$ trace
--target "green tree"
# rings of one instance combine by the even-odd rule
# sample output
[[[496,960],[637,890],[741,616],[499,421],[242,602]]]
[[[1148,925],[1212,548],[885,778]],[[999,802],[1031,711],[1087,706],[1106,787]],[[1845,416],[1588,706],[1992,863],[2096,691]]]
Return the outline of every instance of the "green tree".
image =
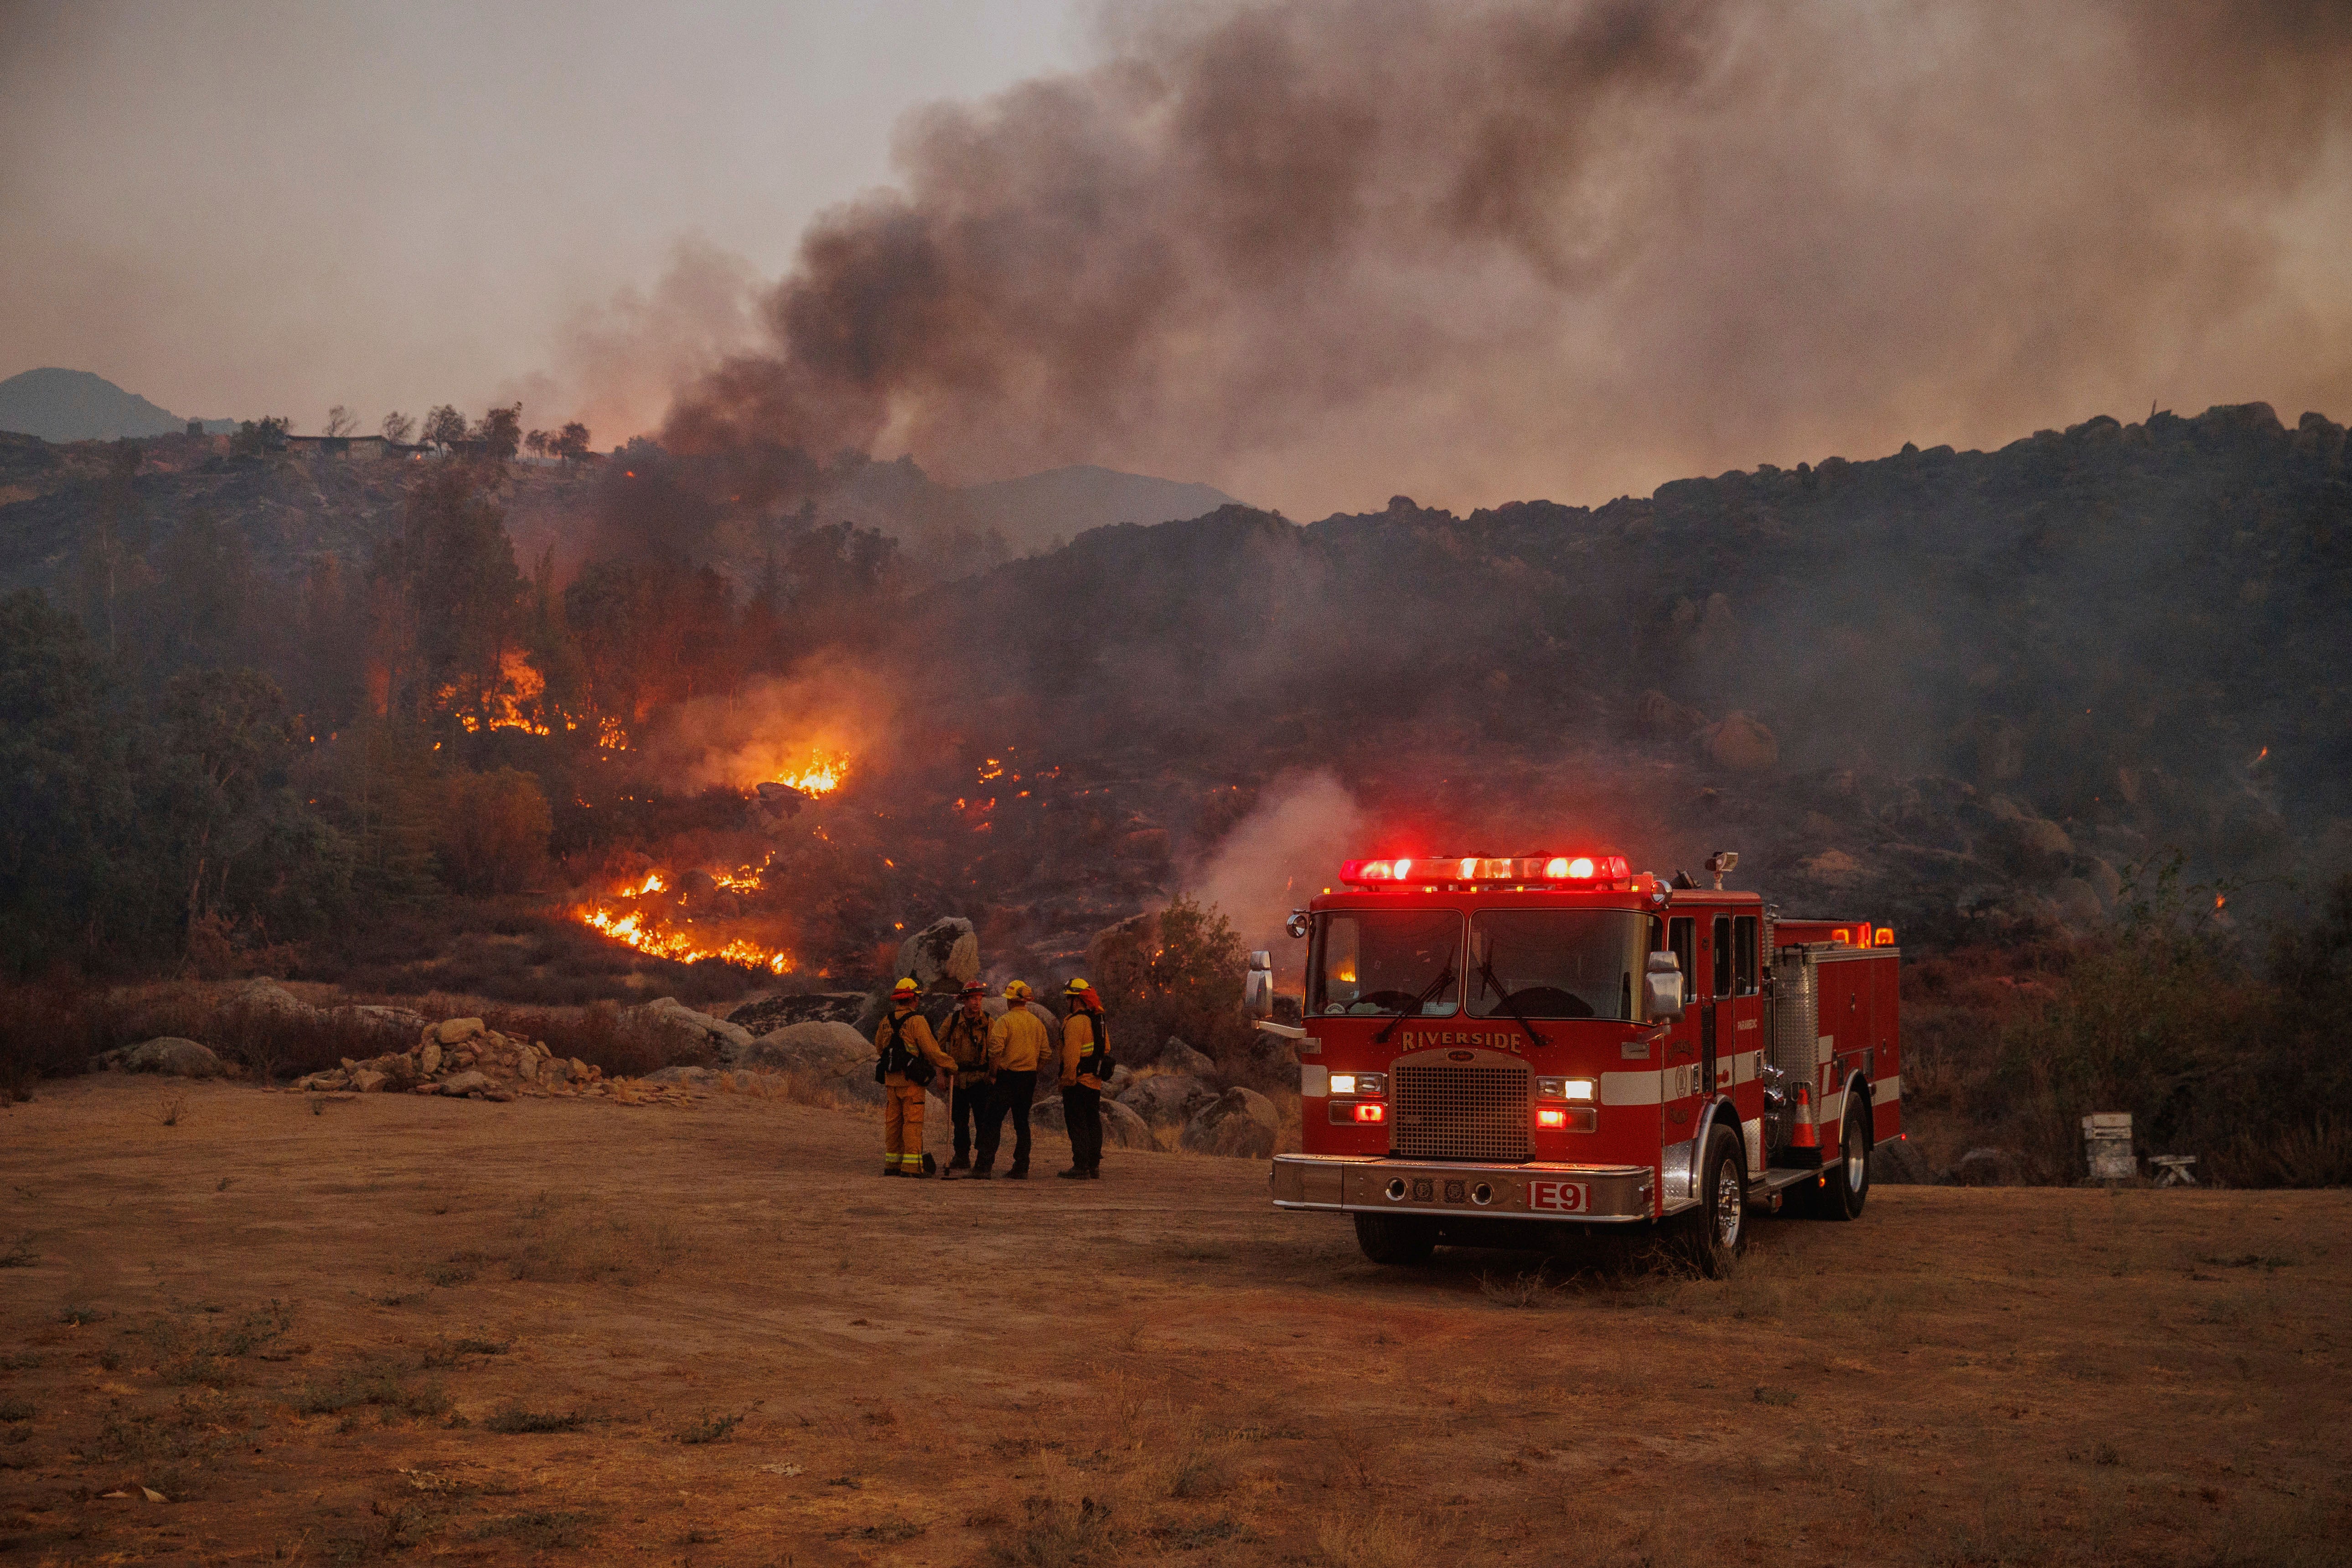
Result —
[[[417,428],[415,419],[398,411],[394,411],[385,416],[379,427],[380,433],[386,441],[398,445],[407,445]]]
[[[82,626],[28,589],[0,598],[0,963],[20,976],[104,948],[119,918],[125,865],[121,855],[140,810],[132,778],[131,722],[123,699]]]
[[[257,420],[243,421],[231,437],[229,454],[232,458],[254,459],[284,448],[286,437],[290,427],[290,420],[283,416],[273,416]]]
[[[473,438],[483,443],[486,456],[493,460],[505,461],[515,456],[521,442],[520,406],[520,403],[513,405],[489,408],[471,432]]]
[[[1100,971],[1091,977],[1110,1017],[1117,1059],[1155,1055],[1171,1035],[1220,1059],[1234,1058],[1246,1049],[1252,1031],[1241,1014],[1247,956],[1229,920],[1213,907],[1204,909],[1188,898],[1180,898],[1123,941],[1110,942],[1096,959]]]
[[[444,404],[431,408],[425,416],[420,439],[425,444],[446,447],[454,446],[467,437],[467,426],[464,416],[452,405]]]
[[[250,656],[261,637],[261,627],[253,614],[257,586],[243,532],[224,524],[209,508],[198,507],[166,541],[158,554],[159,583],[147,599],[143,619],[149,667],[158,680],[173,670],[187,667],[213,668],[254,661]]]
[[[509,767],[489,773],[460,773],[450,781],[437,846],[446,877],[459,890],[471,893],[500,893],[522,890],[544,868],[552,819],[546,798],[533,776]]]
[[[565,424],[551,440],[549,448],[555,456],[574,463],[583,460],[589,456],[591,437],[589,427],[577,420]]]
[[[387,670],[387,710],[420,721],[435,711],[478,715],[500,679],[499,655],[512,644],[522,584],[501,511],[478,487],[477,477],[466,464],[434,465],[410,488],[403,532],[379,549],[373,574],[386,591],[375,608],[375,653]]]

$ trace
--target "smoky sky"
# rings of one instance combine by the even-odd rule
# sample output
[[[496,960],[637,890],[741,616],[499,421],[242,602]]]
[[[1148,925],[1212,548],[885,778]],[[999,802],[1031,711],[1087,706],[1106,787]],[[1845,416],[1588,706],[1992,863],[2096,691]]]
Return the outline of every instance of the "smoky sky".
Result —
[[[910,453],[943,478],[970,481],[1081,460],[1201,480],[1297,515],[1380,504],[1392,490],[1454,507],[1536,495],[1591,501],[1691,472],[1889,451],[1906,440],[1988,446],[2094,415],[2252,400],[2352,413],[2352,5],[1843,3],[1761,7],[1688,1],[1319,0],[1310,5],[1141,5],[1102,13],[1095,64],[911,114],[897,129],[894,183],[822,215],[756,310],[764,345],[711,370],[670,411],[667,437],[689,449],[756,442]]]
[[[1083,23],[1066,0],[900,0],[873,7],[812,0],[502,0],[491,5],[440,0],[0,0],[0,378],[44,364],[91,371],[187,416],[286,416],[310,432],[340,403],[373,425],[389,409],[523,398],[530,424],[551,426],[581,414],[611,441],[656,423],[677,379],[745,338],[751,281],[782,269],[813,214],[888,178],[889,128],[911,105],[983,93],[1077,58]]]

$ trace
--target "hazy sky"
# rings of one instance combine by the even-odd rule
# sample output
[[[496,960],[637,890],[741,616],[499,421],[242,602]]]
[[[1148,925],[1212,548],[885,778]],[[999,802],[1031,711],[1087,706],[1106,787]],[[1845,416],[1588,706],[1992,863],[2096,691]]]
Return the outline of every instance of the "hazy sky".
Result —
[[[1067,0],[744,0],[651,6],[575,0],[501,0],[499,4],[0,3],[0,378],[41,364],[91,370],[182,415],[248,416],[277,411],[314,430],[331,403],[349,403],[371,424],[387,409],[541,393],[532,422],[566,417],[584,391],[533,378],[572,379],[580,313],[632,287],[652,291],[681,241],[696,238],[772,278],[789,265],[797,234],[815,211],[887,178],[892,123],[913,104],[984,93],[1070,61],[1083,34]]]
[[[1822,0],[1762,7],[1729,0],[902,0],[902,4],[42,5],[0,0],[0,376],[44,363],[91,370],[187,416],[288,415],[310,430],[340,401],[372,426],[385,409],[522,399],[528,426],[585,416],[601,444],[663,426],[682,445],[859,446],[962,482],[1083,461],[1205,482],[1300,517],[1382,505],[1392,492],[1459,508],[1532,496],[1594,502],[1683,475],[1930,445],[1989,446],[2093,416],[2258,400],[2352,418],[2352,4],[2345,0]]]

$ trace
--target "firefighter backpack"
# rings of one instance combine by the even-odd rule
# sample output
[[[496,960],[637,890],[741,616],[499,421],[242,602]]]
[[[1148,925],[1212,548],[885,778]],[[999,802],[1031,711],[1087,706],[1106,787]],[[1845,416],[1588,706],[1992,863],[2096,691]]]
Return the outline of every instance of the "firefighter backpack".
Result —
[[[893,1017],[889,1039],[876,1067],[876,1083],[885,1083],[888,1075],[894,1072],[902,1075],[908,1083],[919,1088],[928,1086],[936,1075],[934,1066],[918,1051],[903,1043],[905,1018]],[[918,1016],[911,1008],[908,1016]]]

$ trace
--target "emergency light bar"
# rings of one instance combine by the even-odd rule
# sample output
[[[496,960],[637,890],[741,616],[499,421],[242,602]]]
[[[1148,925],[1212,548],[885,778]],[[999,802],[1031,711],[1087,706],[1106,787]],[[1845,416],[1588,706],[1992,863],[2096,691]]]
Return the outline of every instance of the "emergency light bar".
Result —
[[[1453,857],[1449,856],[1347,860],[1342,863],[1341,881],[1361,887],[1407,884],[1603,885],[1626,881],[1631,876],[1626,859],[1620,856],[1556,856],[1539,855],[1517,858]]]

